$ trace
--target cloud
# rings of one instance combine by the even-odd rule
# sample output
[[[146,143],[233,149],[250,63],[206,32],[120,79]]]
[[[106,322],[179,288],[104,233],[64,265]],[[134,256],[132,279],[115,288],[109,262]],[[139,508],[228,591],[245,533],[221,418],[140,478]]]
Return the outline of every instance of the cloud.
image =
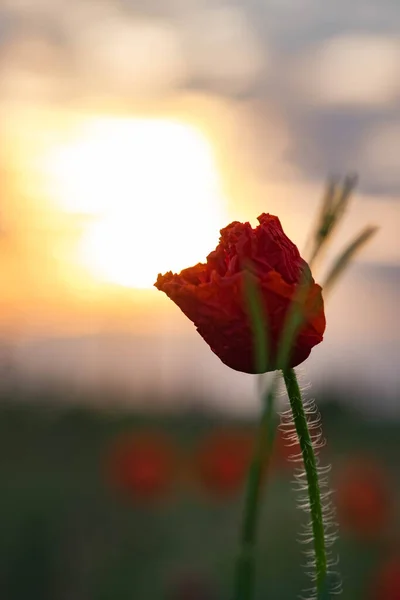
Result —
[[[8,43],[3,44],[0,54],[0,75],[1,81],[0,100],[15,106],[16,103],[23,102],[31,106],[37,103],[47,102],[59,98],[66,99],[71,90],[71,83],[69,74],[65,64],[61,50],[51,40],[32,31],[22,29],[19,33],[13,36]]]
[[[353,108],[372,108],[393,104],[400,96],[400,43],[397,38],[371,34],[354,34],[337,35],[306,51],[300,58],[295,60],[292,73],[294,86],[299,89],[304,99],[320,105]]]
[[[102,94],[128,97],[153,96],[183,87],[189,81],[230,93],[247,89],[265,70],[266,62],[251,23],[243,9],[216,3],[210,7],[205,7],[199,2],[188,3],[184,10],[169,2],[162,7],[146,7],[145,3],[136,11],[129,5],[122,6],[110,0],[103,2],[71,0],[67,4],[59,1],[39,0],[18,0],[14,3],[6,2],[5,9],[14,16],[14,27],[8,34],[23,28],[23,35],[29,38],[41,36],[44,42],[53,46],[54,56],[58,58],[56,73],[72,78],[77,94],[84,95]],[[26,80],[33,79],[29,71],[35,69],[27,53],[25,62]],[[41,67],[42,72],[53,69],[46,58]],[[10,39],[11,52],[16,52],[14,40]],[[22,80],[25,73],[18,73],[18,79]]]
[[[244,11],[237,7],[227,6],[214,7],[194,11],[186,18],[182,31],[186,51],[191,68],[192,76],[205,83],[217,84],[220,89],[225,89],[232,92],[240,91],[250,85],[267,70],[267,58],[265,49],[261,49],[250,23],[247,19]]]
[[[363,138],[360,150],[365,170],[374,180],[385,185],[391,185],[400,186],[400,119],[392,122],[387,122],[382,125],[370,127]]]
[[[2,95],[33,97],[44,101],[62,95],[92,96],[96,94],[132,97],[155,95],[180,86],[186,77],[186,66],[177,28],[167,19],[139,18],[111,2],[88,2],[82,3],[71,0],[68,6],[55,0],[53,4],[44,0],[34,3],[24,0],[9,8],[16,17],[15,26],[11,29],[2,49]]]
[[[184,82],[187,74],[187,69],[180,42],[179,35],[175,27],[167,21],[151,19],[127,19],[122,15],[101,20],[87,30],[81,28],[74,40],[74,50],[79,59],[78,72],[88,84],[100,90],[107,86],[108,90],[115,94],[125,94],[134,96],[159,93],[178,86]]]

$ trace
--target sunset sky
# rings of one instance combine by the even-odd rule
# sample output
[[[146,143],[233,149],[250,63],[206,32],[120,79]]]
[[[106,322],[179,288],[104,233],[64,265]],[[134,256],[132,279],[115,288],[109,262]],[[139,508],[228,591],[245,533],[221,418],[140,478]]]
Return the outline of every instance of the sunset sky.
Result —
[[[207,403],[239,410],[255,409],[254,378],[232,372],[216,359],[176,307],[151,286],[160,271],[179,270],[203,260],[218,242],[219,229],[234,219],[255,222],[261,211],[279,215],[286,234],[303,249],[328,175],[357,172],[361,180],[348,214],[327,261],[367,224],[377,224],[380,230],[327,300],[328,325],[325,343],[315,349],[304,368],[306,381],[345,383],[355,376],[368,390],[383,390],[380,403],[387,411],[400,411],[386,399],[392,397],[399,383],[396,365],[399,348],[396,305],[400,267],[399,220],[400,170],[400,12],[396,0],[367,0],[361,4],[339,1],[327,6],[315,0],[298,3],[293,0],[234,2],[191,0],[132,0],[118,1],[4,0],[0,4],[0,231],[1,327],[4,359],[25,385],[48,381],[79,387],[98,385],[148,393],[176,396],[187,389]]]

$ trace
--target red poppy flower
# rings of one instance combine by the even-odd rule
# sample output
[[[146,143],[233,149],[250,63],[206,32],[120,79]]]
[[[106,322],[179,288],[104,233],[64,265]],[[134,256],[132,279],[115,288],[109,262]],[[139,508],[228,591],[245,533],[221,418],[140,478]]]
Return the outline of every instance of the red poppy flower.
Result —
[[[122,436],[114,443],[107,457],[107,478],[112,488],[132,498],[139,499],[157,499],[167,491],[173,478],[175,466],[175,454],[170,442],[164,435],[153,433],[137,433]]]
[[[203,577],[195,574],[188,574],[184,576],[181,576],[177,582],[173,586],[168,596],[168,600],[216,600],[217,594],[214,585],[209,581]]]
[[[167,273],[163,275],[159,274],[155,286],[166,293],[195,325],[197,330],[217,356],[227,365],[236,370],[248,373],[260,372],[256,365],[252,329],[246,306],[243,272],[251,266],[252,274],[261,293],[266,321],[265,333],[269,341],[269,360],[262,372],[272,371],[280,368],[276,358],[279,340],[282,332],[289,306],[294,298],[299,282],[305,286],[305,299],[302,303],[303,323],[291,350],[289,366],[294,367],[306,359],[314,346],[322,341],[325,328],[324,306],[320,286],[315,283],[307,264],[301,257],[297,248],[284,233],[278,217],[263,213],[258,219],[260,224],[254,229],[247,223],[234,222],[223,229],[217,249],[208,255],[207,262],[182,270],[180,274]]]
[[[336,502],[338,515],[342,528],[363,538],[373,538],[380,534],[388,522],[390,515],[390,492],[384,471],[380,465],[367,459],[357,458],[348,463],[336,479]]]
[[[373,587],[373,592],[371,596],[371,600],[400,600],[400,554],[393,557],[384,564],[380,569],[375,579]]]
[[[198,449],[195,459],[198,474],[203,485],[211,492],[218,496],[225,496],[237,492],[244,483],[251,460],[254,446],[254,435],[246,431],[233,431],[215,431],[203,439]]]

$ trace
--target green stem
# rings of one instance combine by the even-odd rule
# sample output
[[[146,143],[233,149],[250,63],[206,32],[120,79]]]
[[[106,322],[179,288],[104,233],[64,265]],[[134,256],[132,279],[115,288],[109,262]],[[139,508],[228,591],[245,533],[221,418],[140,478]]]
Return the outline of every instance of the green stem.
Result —
[[[261,479],[271,453],[274,435],[273,412],[274,401],[277,378],[272,384],[265,398],[263,410],[256,438],[254,452],[249,471],[243,515],[243,520],[240,538],[239,552],[236,563],[235,582],[235,600],[251,600],[254,594],[255,552],[256,533],[260,504],[261,488]]]
[[[290,368],[283,371],[284,380],[286,385],[292,412],[293,418],[302,454],[307,479],[313,537],[315,556],[317,594],[322,594],[325,590],[327,571],[327,564],[323,517],[321,497],[316,458],[302,401],[301,394],[296,375],[294,370]]]

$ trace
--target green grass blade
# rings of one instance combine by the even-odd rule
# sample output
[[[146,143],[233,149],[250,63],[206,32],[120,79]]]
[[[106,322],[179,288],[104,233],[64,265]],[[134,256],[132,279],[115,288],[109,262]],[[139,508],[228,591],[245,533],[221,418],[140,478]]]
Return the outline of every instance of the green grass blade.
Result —
[[[248,264],[244,271],[244,285],[245,299],[253,333],[254,341],[254,350],[257,372],[262,373],[266,371],[269,363],[269,342],[267,317],[265,313],[261,292],[255,278],[252,274],[251,264]]]
[[[329,291],[336,282],[340,275],[342,274],[356,254],[376,232],[378,228],[374,226],[368,226],[359,233],[356,237],[338,257],[327,275],[323,284],[323,287],[325,294]]]
[[[311,235],[313,251],[308,262],[310,266],[314,263],[326,246],[343,217],[348,206],[353,191],[357,183],[357,175],[347,175],[342,184],[337,180],[332,178],[328,181],[324,197],[321,203],[321,207],[317,223]]]

